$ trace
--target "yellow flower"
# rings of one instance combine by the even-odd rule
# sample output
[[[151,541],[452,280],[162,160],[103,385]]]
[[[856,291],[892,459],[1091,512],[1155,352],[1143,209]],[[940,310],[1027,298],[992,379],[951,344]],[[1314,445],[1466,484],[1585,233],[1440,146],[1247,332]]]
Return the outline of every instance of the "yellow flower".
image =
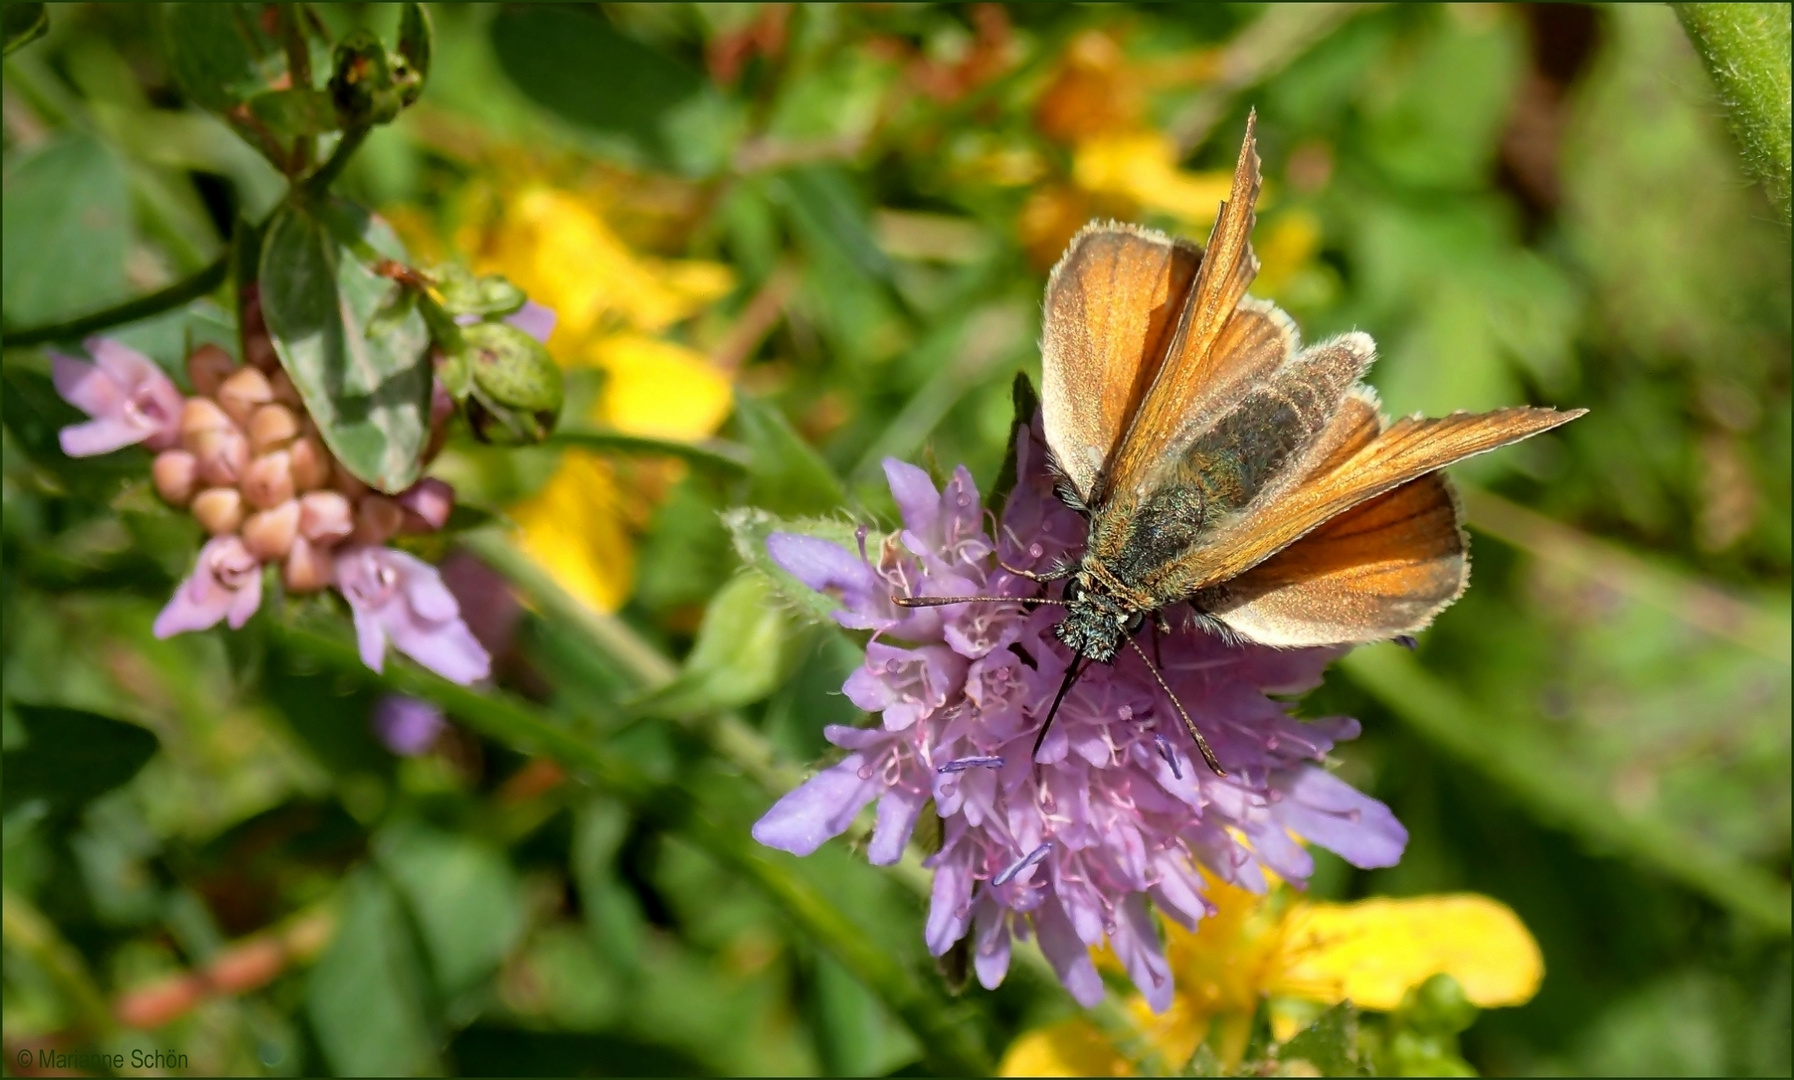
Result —
[[[655,258],[634,251],[605,220],[598,199],[535,181],[500,199],[478,188],[469,194],[471,209],[456,246],[474,253],[474,268],[481,273],[501,273],[559,316],[548,349],[562,365],[598,368],[604,379],[589,417],[563,416],[564,427],[593,421],[630,434],[691,441],[713,434],[730,413],[733,390],[727,376],[691,347],[658,336],[727,294],[736,284],[730,268],[714,262]],[[574,596],[598,610],[613,611],[627,599],[634,576],[630,523],[646,516],[638,498],[621,484],[609,462],[587,451],[569,451],[544,489],[510,510],[521,531],[520,546]]]
[[[1194,233],[1212,226],[1220,203],[1227,198],[1231,187],[1231,171],[1190,172],[1177,168],[1177,149],[1168,135],[1151,129],[1099,135],[1080,142],[1073,151],[1072,182],[1090,194],[1125,200],[1145,211],[1169,216]]]
[[[1169,1066],[1181,1066],[1206,1040],[1224,1066],[1237,1065],[1246,1050],[1253,1017],[1261,1001],[1269,1000],[1273,1036],[1283,1041],[1301,1027],[1302,1001],[1331,1004],[1346,1000],[1368,1010],[1393,1011],[1407,991],[1441,972],[1455,977],[1472,1003],[1483,1008],[1522,1004],[1534,995],[1544,972],[1538,945],[1511,910],[1493,899],[1470,894],[1338,903],[1308,902],[1278,889],[1265,898],[1210,880],[1207,890],[1218,911],[1192,932],[1166,920],[1166,954],[1177,985],[1173,1004],[1156,1016],[1138,994],[1125,1003],[1138,1028]],[[1133,1067],[1089,1021],[1075,1018],[1024,1034],[1009,1047],[998,1072],[1006,1076],[1130,1076]]]

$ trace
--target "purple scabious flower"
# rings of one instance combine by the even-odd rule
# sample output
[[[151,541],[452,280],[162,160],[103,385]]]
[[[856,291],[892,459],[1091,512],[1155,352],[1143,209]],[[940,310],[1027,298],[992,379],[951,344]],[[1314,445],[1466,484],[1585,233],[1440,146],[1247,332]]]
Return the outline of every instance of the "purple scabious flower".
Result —
[[[1169,701],[1137,656],[1125,651],[1112,667],[1092,663],[1065,699],[1036,760],[1029,752],[1073,655],[1051,634],[1061,609],[1023,607],[1042,587],[1000,565],[1040,572],[1078,557],[1087,522],[1056,499],[1037,422],[1019,433],[1017,483],[992,537],[972,478],[962,466],[939,492],[920,469],[891,459],[884,466],[905,527],[869,551],[863,529],[857,553],[808,535],[774,534],[767,542],[772,558],[807,585],[840,599],[839,624],[874,631],[865,663],[843,686],[848,697],[882,721],[870,728],[830,726],[825,736],[848,754],[781,799],[752,829],[760,843],[804,856],[848,828],[862,808],[878,803],[869,859],[878,865],[896,862],[927,805],[942,819],[943,846],[926,861],[936,874],[924,936],[937,957],[970,933],[974,966],[981,984],[994,989],[1007,973],[1012,936],[1034,936],[1073,997],[1088,1007],[1104,990],[1090,953],[1106,939],[1154,1010],[1167,1009],[1174,989],[1147,902],[1189,929],[1210,913],[1201,872],[1262,894],[1268,870],[1300,887],[1314,867],[1297,836],[1367,868],[1395,864],[1408,836],[1387,808],[1325,771],[1320,763],[1334,744],[1359,733],[1352,718],[1299,721],[1271,696],[1312,689],[1340,648],[1285,650],[1227,644],[1196,626],[1187,609],[1166,611],[1174,630],[1157,643],[1161,672],[1213,747],[1228,775],[1218,777],[1203,764]],[[892,596],[1015,596],[1015,601],[904,610],[890,602]]]
[[[435,567],[397,549],[360,545],[340,550],[335,561],[335,584],[351,607],[363,663],[376,672],[381,672],[388,642],[425,667],[454,682],[468,685],[490,674],[490,658],[461,617],[459,605]]]
[[[93,418],[87,422],[62,428],[59,441],[65,454],[76,457],[104,454],[141,442],[154,452],[176,446],[184,399],[178,388],[155,363],[135,350],[104,337],[90,337],[83,344],[94,360],[93,364],[58,353],[51,353],[53,383],[60,396]]]

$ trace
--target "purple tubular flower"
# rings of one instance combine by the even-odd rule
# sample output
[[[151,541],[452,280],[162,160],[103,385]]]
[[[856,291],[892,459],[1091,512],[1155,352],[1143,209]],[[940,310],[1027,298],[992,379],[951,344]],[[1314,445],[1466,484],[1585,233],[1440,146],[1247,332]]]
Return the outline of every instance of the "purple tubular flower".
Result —
[[[201,548],[194,572],[179,584],[172,598],[154,621],[153,634],[164,639],[179,633],[207,629],[226,619],[232,629],[240,629],[260,606],[262,588],[262,565],[235,535],[214,538]]]
[[[396,755],[412,757],[427,753],[448,725],[442,710],[430,703],[402,694],[386,694],[376,702],[372,716],[373,727],[384,745]]]
[[[776,533],[767,543],[771,557],[807,585],[839,599],[838,623],[875,631],[865,662],[843,689],[860,707],[881,713],[882,723],[867,728],[829,727],[824,735],[848,755],[784,797],[753,827],[760,843],[804,855],[847,829],[865,806],[878,803],[870,859],[894,863],[928,800],[942,820],[942,846],[926,863],[936,873],[924,940],[937,956],[971,933],[974,970],[986,988],[1002,983],[1013,936],[1032,933],[1073,998],[1089,1006],[1104,994],[1089,951],[1106,940],[1154,1009],[1167,1008],[1173,991],[1148,904],[1189,928],[1212,913],[1202,873],[1262,893],[1267,869],[1300,886],[1313,862],[1295,836],[1330,849],[1360,867],[1388,866],[1400,857],[1407,833],[1386,808],[1320,767],[1333,744],[1357,736],[1357,722],[1343,717],[1301,722],[1269,694],[1309,690],[1341,649],[1282,650],[1229,644],[1199,629],[1187,611],[1167,610],[1174,631],[1157,642],[1161,672],[1215,750],[1228,775],[1219,776],[1196,762],[1181,721],[1138,656],[1124,651],[1113,666],[1090,665],[1065,700],[1036,760],[1030,750],[1072,657],[1051,632],[1062,611],[1046,605],[1029,612],[1020,601],[1041,595],[1041,585],[1001,567],[1043,572],[1079,556],[1087,522],[1056,499],[1037,423],[1019,435],[1017,484],[991,536],[971,477],[961,468],[940,492],[922,471],[895,461],[885,466],[905,527],[895,536],[856,552],[812,537]],[[897,609],[891,595],[1015,598],[924,609]]]
[[[558,316],[555,310],[527,299],[524,307],[505,317],[503,321],[545,344],[557,323]],[[457,316],[454,321],[459,325],[470,325],[484,320],[479,315],[470,313]]]
[[[63,428],[59,435],[63,452],[72,457],[102,455],[140,442],[153,452],[175,447],[184,398],[170,378],[147,357],[111,339],[92,337],[83,342],[94,363],[52,352],[52,378],[57,391],[66,400],[93,418],[88,422]]]
[[[351,606],[363,662],[377,672],[382,670],[387,641],[423,666],[452,681],[468,685],[490,674],[490,658],[460,616],[459,606],[435,567],[401,551],[373,546],[351,546],[339,552],[335,566],[336,586]]]

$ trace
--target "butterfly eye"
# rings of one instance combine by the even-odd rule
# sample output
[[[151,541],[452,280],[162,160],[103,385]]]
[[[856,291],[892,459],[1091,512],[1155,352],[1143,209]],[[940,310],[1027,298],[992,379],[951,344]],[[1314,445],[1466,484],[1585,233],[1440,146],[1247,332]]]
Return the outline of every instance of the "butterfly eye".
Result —
[[[1067,582],[1063,591],[1062,598],[1066,603],[1076,603],[1083,595],[1084,589],[1077,578],[1073,578]]]
[[[1119,617],[1118,619],[1127,633],[1131,634],[1139,630],[1144,620],[1143,612],[1133,611]]]

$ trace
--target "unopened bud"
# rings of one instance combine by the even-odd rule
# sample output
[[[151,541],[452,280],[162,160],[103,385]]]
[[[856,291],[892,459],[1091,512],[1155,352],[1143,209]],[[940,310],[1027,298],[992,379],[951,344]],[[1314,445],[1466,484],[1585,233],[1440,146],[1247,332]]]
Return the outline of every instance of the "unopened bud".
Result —
[[[335,461],[332,476],[332,486],[344,494],[352,501],[357,501],[369,494],[371,490],[366,484],[356,477],[339,461]]]
[[[241,492],[234,487],[214,487],[200,492],[193,500],[191,508],[193,515],[210,535],[222,536],[234,533],[243,520],[244,506]]]
[[[157,491],[163,500],[174,506],[181,507],[186,506],[192,496],[197,479],[197,461],[193,454],[186,450],[170,449],[159,453],[152,464],[152,476]]]
[[[246,499],[254,507],[268,509],[292,499],[295,493],[288,452],[275,451],[252,460],[244,472],[241,486]]]
[[[284,404],[271,403],[257,408],[249,420],[248,431],[251,451],[259,455],[283,447],[294,439],[300,432],[300,423],[295,413]]]
[[[225,349],[215,344],[207,343],[199,346],[187,359],[187,373],[194,392],[203,397],[214,397],[219,387],[237,368],[237,364]]]
[[[268,377],[275,401],[284,404],[297,411],[303,411],[303,400],[296,387],[284,370],[277,367]]]
[[[404,512],[397,502],[389,497],[377,494],[365,495],[356,505],[355,526],[352,536],[356,543],[374,545],[383,544],[396,534],[403,522]]]
[[[330,481],[332,470],[331,458],[316,435],[303,435],[288,446],[287,451],[289,455],[294,485],[297,491],[309,491],[324,487]]]
[[[209,432],[231,430],[236,426],[213,399],[206,397],[189,397],[183,403],[179,429],[182,446],[198,454],[194,441],[200,436]]]
[[[267,376],[255,367],[245,367],[234,373],[220,385],[216,396],[219,404],[227,415],[238,424],[246,426],[251,415],[261,406],[273,402],[273,391]]]
[[[310,542],[302,535],[294,539],[283,567],[283,582],[288,592],[297,594],[320,591],[330,585],[334,575],[334,559],[328,551]]]
[[[211,486],[228,486],[238,482],[249,462],[249,448],[247,438],[233,426],[201,432],[191,440],[183,440],[191,447],[196,459],[199,475],[204,483]]]
[[[354,510],[348,499],[339,492],[327,490],[308,492],[300,498],[301,515],[299,526],[300,534],[319,548],[330,547],[348,537],[353,528]]]
[[[297,535],[302,509],[297,500],[290,499],[280,505],[249,516],[242,525],[243,543],[255,557],[265,562],[278,560],[287,557]]]
[[[404,514],[402,529],[408,533],[424,533],[440,530],[446,524],[454,506],[454,490],[448,483],[433,477],[425,477],[397,497]]]

